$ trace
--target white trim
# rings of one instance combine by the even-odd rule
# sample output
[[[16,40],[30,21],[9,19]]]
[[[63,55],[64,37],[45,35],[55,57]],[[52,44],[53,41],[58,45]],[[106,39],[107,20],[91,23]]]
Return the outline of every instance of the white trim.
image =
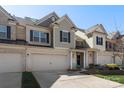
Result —
[[[67,30],[62,30],[60,31],[67,32],[71,32]]]
[[[62,31],[62,41],[59,41],[66,44],[70,43],[69,41],[68,43],[69,39],[69,37],[68,39],[70,31],[64,30],[60,30]],[[66,38],[67,39],[67,42],[65,41],[63,41],[63,38]],[[63,33],[67,34],[67,37],[64,36]]]
[[[53,48],[60,49],[64,49],[68,50],[70,48],[59,47],[55,47]]]
[[[16,23],[14,22],[8,22],[8,24],[12,25],[16,25]]]
[[[53,46],[55,49],[55,30],[53,30]]]
[[[46,44],[50,44],[48,43],[47,42],[47,38],[46,34],[48,33],[49,34],[48,32],[44,32],[38,31],[33,30],[33,42]],[[34,36],[35,38],[34,33],[37,32],[38,32],[38,36],[39,42],[35,41],[34,40]],[[45,40],[45,42],[41,42],[41,38],[44,38]],[[45,38],[40,36],[42,35],[40,34],[45,34]]]
[[[2,11],[8,18],[13,19],[11,15],[4,9],[0,6],[1,13]]]
[[[96,51],[97,62],[96,62],[98,65],[98,51]]]
[[[51,18],[53,16],[57,19],[59,19],[58,15],[54,12],[53,12],[49,14],[40,19],[36,24],[38,25],[49,18]]]
[[[83,63],[84,67],[83,68],[87,67],[86,66],[86,57],[85,59],[86,55],[86,52],[85,51],[83,52],[84,54],[83,58],[84,56],[84,63],[83,61],[84,65]]]
[[[58,23],[65,19],[67,19],[68,23],[69,23],[73,26],[76,27],[76,26],[68,16],[67,14],[61,17],[61,18],[56,21],[54,21]]]
[[[1,38],[0,36],[0,39],[8,39],[7,36],[7,26],[5,25],[0,25],[0,26],[1,27],[5,29],[4,30],[2,29],[3,31],[2,32],[5,33],[5,37],[3,37]],[[1,29],[1,28],[0,29],[0,33],[1,31]]]
[[[68,42],[62,42],[60,43],[67,44],[71,44]]]
[[[72,59],[73,53],[72,55],[72,51],[70,51],[70,69],[73,69]]]
[[[39,45],[50,46],[52,44],[48,43],[38,42],[33,41],[35,42],[31,41],[27,43],[34,45]]]

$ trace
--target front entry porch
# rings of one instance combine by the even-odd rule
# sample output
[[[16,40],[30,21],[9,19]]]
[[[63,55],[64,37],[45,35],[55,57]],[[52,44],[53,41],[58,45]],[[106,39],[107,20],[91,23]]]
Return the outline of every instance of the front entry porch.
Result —
[[[84,53],[77,52],[76,55],[76,61],[77,63],[76,68],[79,69],[84,68]]]
[[[97,64],[97,63],[98,59],[97,61],[98,56],[97,58],[97,52],[99,51],[95,50],[87,50],[87,66],[90,67],[88,66]]]
[[[71,50],[70,53],[70,69],[72,70],[73,69],[80,70],[85,68],[85,51],[83,50]]]

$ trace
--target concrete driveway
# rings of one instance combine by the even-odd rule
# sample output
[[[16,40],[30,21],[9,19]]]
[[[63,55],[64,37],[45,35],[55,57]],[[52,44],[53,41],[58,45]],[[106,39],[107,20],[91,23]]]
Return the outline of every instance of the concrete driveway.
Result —
[[[39,83],[41,87],[46,88],[51,88],[49,87],[54,88],[114,88],[123,87],[124,85],[122,84],[111,81],[96,77],[92,75],[84,75],[77,72],[69,72],[71,73],[67,72],[33,72],[33,73],[35,77]]]
[[[17,73],[11,72],[13,73],[0,73],[0,88],[21,88],[21,85],[22,73]]]

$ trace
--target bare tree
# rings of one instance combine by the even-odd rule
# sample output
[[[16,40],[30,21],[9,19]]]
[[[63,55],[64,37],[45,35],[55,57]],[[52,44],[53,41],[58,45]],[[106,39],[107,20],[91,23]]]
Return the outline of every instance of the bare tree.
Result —
[[[116,44],[114,48],[113,49],[113,63],[115,63],[115,59],[117,56],[121,59],[123,66],[124,64],[124,36],[122,35],[120,35],[116,40]]]

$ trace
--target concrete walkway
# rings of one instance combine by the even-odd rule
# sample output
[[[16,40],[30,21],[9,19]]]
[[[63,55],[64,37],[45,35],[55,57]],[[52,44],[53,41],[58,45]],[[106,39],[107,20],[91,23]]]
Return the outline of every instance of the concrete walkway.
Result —
[[[61,72],[58,73],[58,72],[33,72],[34,75],[39,83],[41,87],[50,88],[48,87],[55,88],[120,88],[124,87],[124,85],[122,84],[111,81],[96,77],[92,75],[84,75],[79,73],[75,73]]]
[[[22,73],[0,73],[0,88],[21,88],[21,85]]]

